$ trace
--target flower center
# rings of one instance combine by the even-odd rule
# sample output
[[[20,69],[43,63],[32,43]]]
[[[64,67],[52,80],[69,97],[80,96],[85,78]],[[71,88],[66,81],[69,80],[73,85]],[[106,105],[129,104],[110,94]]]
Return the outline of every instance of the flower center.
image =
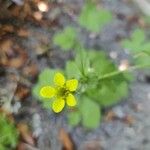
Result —
[[[64,87],[59,87],[57,88],[57,92],[56,96],[60,98],[61,96],[61,98],[65,98],[68,94],[69,91]]]

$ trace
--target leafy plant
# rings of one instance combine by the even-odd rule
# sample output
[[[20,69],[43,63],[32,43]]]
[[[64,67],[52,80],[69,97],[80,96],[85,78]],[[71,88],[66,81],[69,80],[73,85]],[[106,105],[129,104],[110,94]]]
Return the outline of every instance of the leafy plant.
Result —
[[[61,101],[57,101],[63,103],[63,109],[64,105],[64,100],[69,106],[67,116],[69,124],[73,126],[80,124],[87,128],[95,128],[99,126],[102,116],[102,109],[112,106],[117,103],[121,100],[128,95],[128,84],[131,79],[132,75],[130,72],[135,69],[145,67],[145,62],[143,65],[143,61],[146,60],[146,65],[149,65],[149,50],[150,46],[148,42],[146,42],[145,36],[143,31],[138,29],[132,34],[131,39],[125,40],[123,42],[124,47],[130,49],[134,56],[138,57],[137,54],[141,53],[141,49],[143,50],[142,52],[148,59],[142,58],[140,63],[140,59],[135,59],[139,61],[137,65],[129,67],[128,69],[123,71],[119,70],[113,62],[106,56],[104,52],[88,49],[84,48],[83,44],[78,40],[76,30],[72,27],[66,27],[63,31],[58,33],[54,35],[54,44],[59,46],[63,50],[74,50],[75,57],[71,60],[67,61],[64,69],[60,71],[56,69],[49,69],[43,70],[39,76],[38,82],[33,88],[33,95],[40,99],[44,106],[50,110],[52,106],[54,112],[58,113],[63,110],[57,107],[61,105],[60,103],[56,106],[59,111],[55,111],[51,100],[43,98],[42,90],[45,86],[49,85],[53,85],[53,82],[55,82],[55,75],[59,72],[63,73],[67,80],[73,79],[79,82],[78,86],[77,91],[73,91],[77,98],[76,102],[70,105],[67,98],[69,91],[64,79],[63,78],[63,84],[58,87],[55,85],[56,90],[55,98],[59,100],[61,94]],[[98,32],[111,19],[111,14],[105,10],[96,8],[96,5],[91,1],[87,1],[79,17],[79,24],[84,27],[91,31]],[[46,94],[50,95],[52,91],[46,90]],[[60,77],[58,81],[62,81]]]
[[[75,44],[76,34],[76,30],[73,28],[68,26],[68,27],[65,28],[63,32],[58,33],[55,35],[53,40],[54,44],[60,46],[63,50],[67,50],[73,48]]]
[[[9,121],[4,113],[0,113],[0,150],[7,150],[14,149],[16,147],[18,140],[18,133],[14,125],[11,121]]]
[[[86,50],[84,49],[79,51],[82,53],[76,55],[75,59],[67,62],[66,66],[63,72],[64,72],[65,76],[70,79],[78,79],[79,83],[80,83],[77,94],[77,104],[74,108],[70,107],[70,111],[72,111],[68,113],[68,120],[71,125],[74,126],[80,123],[84,126],[88,128],[95,128],[99,126],[101,118],[101,109],[105,107],[113,105],[119,101],[120,101],[122,97],[126,96],[128,91],[128,79],[126,78],[126,74],[122,73],[119,74],[115,76],[109,77],[105,79],[105,76],[117,71],[118,71],[114,64],[107,58],[103,52],[92,50]],[[54,78],[54,73],[59,72],[56,70],[46,69],[39,75],[39,79],[37,84],[33,89],[33,94],[39,98],[47,108],[52,108],[51,104],[52,100],[43,99],[40,94],[40,90],[45,86],[49,85],[49,83],[53,84],[50,80]],[[49,79],[49,81],[46,80]]]
[[[92,32],[98,32],[102,30],[102,28],[112,20],[112,14],[107,10],[103,8],[97,8],[95,2],[94,4],[91,0],[87,0],[87,1],[85,4],[85,5],[81,11],[80,15],[79,16],[78,21],[79,25],[83,27]],[[78,46],[77,34],[77,30],[74,28],[70,26],[66,26],[64,30],[55,34],[53,39],[53,43],[58,46],[63,50],[66,51],[72,49],[73,49]]]
[[[85,28],[90,31],[95,32],[101,31],[101,30],[106,24],[112,20],[112,14],[107,10],[103,8],[99,8],[90,0],[88,0],[81,11],[81,13],[79,17],[79,24]]]
[[[134,63],[139,64],[146,64],[144,65],[148,64],[146,65],[150,64],[150,44],[146,39],[144,31],[140,29],[136,29],[131,35],[130,39],[126,39],[122,41],[122,43],[123,47],[127,48],[134,56],[135,60],[134,59]]]
[[[78,57],[82,55],[77,55],[75,59],[75,61],[68,61],[65,69],[66,75],[67,76],[74,78],[75,76],[78,77],[80,76],[79,81],[81,85],[78,94],[78,104],[75,109],[71,111],[72,112],[68,114],[68,119],[70,124],[74,126],[80,123],[81,122],[83,126],[87,127],[88,128],[96,128],[100,124],[101,116],[101,109],[115,104],[128,94],[128,81],[127,77],[125,73],[121,73],[115,76],[109,76],[113,72],[117,72],[118,70],[112,62],[107,58],[103,52],[92,50],[83,50],[84,54],[83,58],[84,58],[84,63],[80,63],[81,58]],[[72,74],[72,67],[77,65],[79,67],[74,68],[74,74]],[[85,60],[85,57],[86,55],[86,57],[89,60]]]

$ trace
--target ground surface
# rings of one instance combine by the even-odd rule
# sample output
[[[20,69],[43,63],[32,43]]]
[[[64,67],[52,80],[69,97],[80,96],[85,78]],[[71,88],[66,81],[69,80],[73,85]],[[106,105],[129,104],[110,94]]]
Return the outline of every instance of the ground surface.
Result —
[[[144,73],[137,75],[138,79],[131,85],[129,97],[127,98],[121,103],[105,111],[105,114],[101,126],[97,129],[93,131],[86,131],[81,127],[77,127],[73,129],[67,126],[64,115],[58,117],[43,109],[38,101],[30,95],[29,89],[33,86],[36,81],[36,77],[39,71],[46,67],[63,67],[66,60],[72,57],[72,53],[64,53],[52,46],[51,40],[54,32],[69,24],[71,24],[78,28],[76,21],[75,22],[77,13],[82,6],[83,2],[78,0],[78,3],[70,0],[64,0],[64,5],[54,5],[52,10],[44,17],[53,21],[47,22],[32,23],[35,21],[29,19],[29,21],[19,20],[18,19],[11,21],[17,33],[18,34],[12,33],[2,35],[2,38],[5,44],[1,43],[3,49],[8,48],[12,46],[10,41],[13,41],[16,49],[20,49],[17,51],[24,51],[20,55],[23,57],[19,60],[20,66],[8,64],[1,67],[0,80],[0,90],[1,98],[4,102],[7,98],[13,104],[13,108],[9,101],[5,104],[7,108],[15,113],[15,118],[17,122],[23,122],[29,125],[32,131],[31,132],[36,141],[35,143],[30,140],[31,147],[26,147],[30,150],[57,150],[61,149],[63,144],[60,141],[60,131],[64,135],[68,132],[75,146],[75,149],[84,150],[150,150],[150,108],[149,110],[150,102],[150,83],[145,78]],[[139,23],[138,16],[139,11],[135,5],[128,1],[124,0],[103,0],[102,4],[114,13],[116,17],[111,24],[106,27],[101,34],[91,35],[85,31],[82,31],[81,37],[87,47],[91,47],[96,49],[105,50],[108,55],[115,56],[114,62],[119,65],[122,61],[130,58],[128,53],[120,47],[118,39],[126,37],[131,30]],[[10,24],[10,20],[0,19],[1,25]],[[27,92],[17,92],[23,95],[17,95],[15,91],[21,87]],[[17,28],[21,26],[24,30],[22,32]],[[20,61],[24,60],[24,62],[20,62]],[[74,13],[71,12],[72,9]]]

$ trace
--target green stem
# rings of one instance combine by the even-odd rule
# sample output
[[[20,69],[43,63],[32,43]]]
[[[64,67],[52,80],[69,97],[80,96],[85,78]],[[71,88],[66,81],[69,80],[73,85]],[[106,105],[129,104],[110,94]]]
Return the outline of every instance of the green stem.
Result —
[[[125,72],[132,71],[138,69],[147,68],[145,67],[150,67],[150,65],[135,65],[137,66],[132,66],[130,67],[126,70],[121,71],[119,70],[120,71],[115,71],[102,76],[103,77],[99,77],[98,80],[101,80],[115,76]]]

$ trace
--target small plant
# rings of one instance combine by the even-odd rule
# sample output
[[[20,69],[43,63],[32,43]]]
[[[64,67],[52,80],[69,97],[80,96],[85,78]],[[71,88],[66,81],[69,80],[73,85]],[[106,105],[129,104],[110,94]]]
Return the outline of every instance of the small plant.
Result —
[[[65,28],[63,32],[59,33],[56,34],[53,40],[53,41],[55,45],[59,45],[63,50],[67,50],[73,48],[75,45],[76,44],[75,41],[77,34],[76,36],[76,32],[74,28],[68,26],[68,27]]]
[[[104,26],[109,23],[112,19],[112,14],[107,10],[103,8],[98,8],[95,3],[90,0],[87,0],[87,1],[81,12],[80,16],[79,17],[79,24],[88,30],[92,32],[98,32],[102,30],[103,26]]]
[[[68,60],[64,69],[46,69],[41,72],[37,84],[33,88],[33,95],[40,99],[45,108],[52,109],[55,113],[59,113],[63,110],[67,111],[66,112],[69,124],[73,126],[80,124],[87,128],[95,128],[99,126],[101,120],[102,114],[102,109],[112,106],[120,101],[128,95],[128,84],[131,79],[132,75],[130,71],[147,66],[150,66],[150,64],[146,64],[140,63],[134,66],[130,66],[127,70],[119,70],[117,66],[106,56],[104,52],[84,48],[83,44],[78,39],[78,34],[75,28],[71,27],[66,27],[63,31],[55,34],[53,40],[54,44],[58,46],[63,50],[73,50],[75,56],[73,60]],[[97,9],[95,4],[88,0],[79,17],[79,24],[84,27],[91,31],[100,31],[105,24],[110,20],[111,16],[108,12]],[[149,53],[149,43],[145,43],[145,37],[144,33],[140,30],[136,30],[131,37],[131,41],[127,40],[123,41],[123,45],[127,48],[131,49],[134,54],[138,52],[142,49],[144,53]],[[65,101],[69,107],[66,107],[67,109],[63,109],[65,105]],[[68,81],[65,80],[64,75]],[[76,95],[74,98],[74,94]]]
[[[149,65],[150,63],[150,44],[146,39],[144,31],[140,29],[136,29],[131,35],[130,39],[126,39],[122,41],[122,43],[123,47],[129,50],[132,54],[133,56],[134,54],[134,63],[137,64]]]
[[[0,150],[10,150],[16,148],[16,147],[18,140],[18,132],[13,123],[9,120],[8,119],[4,113],[0,113]]]
[[[84,126],[88,128],[96,128],[100,124],[101,116],[101,109],[105,107],[110,106],[120,101],[122,97],[126,96],[128,91],[128,78],[127,74],[123,73],[119,73],[118,75],[113,75],[112,72],[118,72],[118,71],[114,64],[106,57],[104,53],[92,50],[80,50],[81,54],[76,56],[75,60],[68,61],[65,68],[63,72],[69,80],[65,82],[64,77],[58,73],[57,74],[58,70],[54,70],[48,69],[44,70],[39,76],[39,81],[33,89],[33,93],[40,99],[44,102],[44,106],[48,108],[52,108],[54,112],[58,113],[64,108],[65,100],[68,106],[72,106],[68,108],[69,111],[68,116],[68,120],[70,125],[74,126],[80,123]],[[76,100],[70,92],[74,92],[76,90],[78,81],[79,85],[76,94],[77,99]],[[53,96],[55,96],[54,101],[49,99]],[[54,88],[48,85],[52,85],[55,83]],[[53,80],[50,84],[51,79]],[[50,79],[47,81],[48,77]],[[61,100],[58,98],[60,96]],[[58,102],[56,106],[56,101]],[[58,76],[58,80],[56,80]]]

